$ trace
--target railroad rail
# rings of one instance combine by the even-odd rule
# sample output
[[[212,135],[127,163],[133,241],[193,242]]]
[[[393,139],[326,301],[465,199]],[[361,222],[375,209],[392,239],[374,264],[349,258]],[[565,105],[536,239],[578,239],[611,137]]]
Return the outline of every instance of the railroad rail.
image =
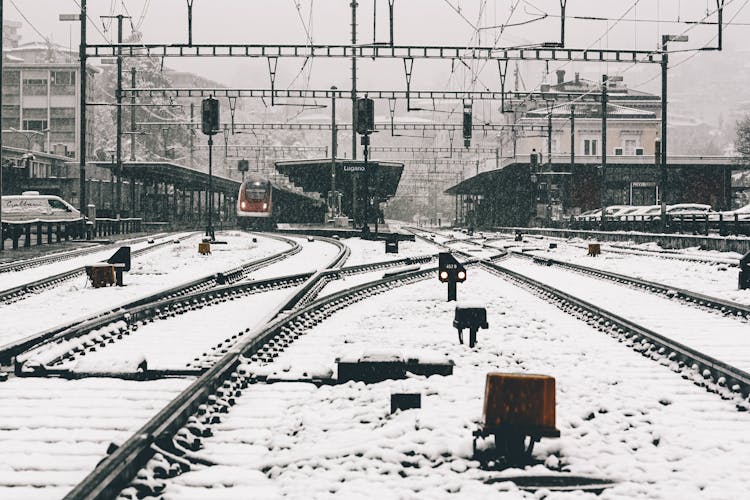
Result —
[[[491,273],[510,280],[568,313],[629,346],[646,357],[659,361],[664,360],[670,368],[696,383],[718,393],[724,398],[733,399],[741,410],[750,410],[750,374],[708,355],[651,330],[625,318],[544,283],[486,260],[481,263]]]
[[[524,251],[510,250],[510,253],[514,256],[532,260],[541,265],[553,265],[573,270],[580,273],[624,284],[681,301],[688,304],[719,312],[725,315],[741,319],[750,319],[750,306],[668,285],[586,266],[567,262],[547,257],[529,254],[528,252],[533,250]]]
[[[160,233],[132,239],[124,240],[117,242],[113,245],[109,244],[96,243],[90,246],[51,254],[34,258],[11,262],[0,265],[0,273],[13,272],[29,269],[53,263],[61,262],[101,251],[118,246],[136,244],[151,239],[165,237],[167,233]]]
[[[293,240],[279,236],[266,234],[265,236],[287,243],[290,248],[267,257],[255,260],[219,273],[214,273],[141,298],[120,306],[113,310],[103,311],[90,316],[31,335],[0,347],[0,364],[8,364],[19,354],[48,342],[57,340],[107,324],[114,318],[122,319],[130,311],[154,303],[202,291],[241,280],[254,271],[258,269],[284,259],[301,251],[301,246]]]
[[[0,303],[9,304],[22,300],[31,294],[42,291],[83,275],[85,272],[85,266],[82,266],[28,283],[23,284],[4,290],[0,291]],[[131,253],[132,257],[142,256],[165,246],[174,244],[174,239],[169,239],[158,243],[154,243],[146,247],[136,250]],[[178,239],[182,241],[197,236],[197,232]]]
[[[65,498],[72,499],[113,498],[135,477],[137,472],[158,452],[184,465],[189,460],[178,457],[181,445],[175,445],[175,440],[182,441],[186,436],[189,447],[199,442],[201,437],[211,432],[208,428],[211,421],[217,421],[247,386],[249,375],[242,367],[245,362],[270,360],[308,329],[342,308],[392,288],[428,278],[435,273],[437,267],[429,267],[408,273],[380,279],[331,294],[296,309],[288,302],[275,308],[268,316],[276,319],[246,335],[192,384],[116,450],[102,461],[91,474],[75,487]],[[144,495],[158,494],[158,483],[136,479],[132,486]],[[291,311],[288,315],[280,314],[283,310]]]
[[[81,378],[87,376],[114,376],[122,378],[143,380],[202,373],[207,366],[205,359],[199,360],[182,372],[143,371],[139,373],[110,373],[84,374],[59,368],[55,366],[101,348],[132,333],[147,322],[176,316],[195,309],[200,309],[253,294],[306,284],[287,303],[294,308],[315,298],[317,294],[329,281],[345,275],[368,272],[376,269],[399,266],[405,263],[429,262],[434,256],[424,256],[341,268],[337,267],[349,253],[348,247],[338,242],[340,251],[324,271],[303,273],[260,280],[242,281],[236,274],[233,284],[205,287],[215,275],[195,280],[190,287],[183,285],[138,300],[117,309],[97,316],[87,321],[65,325],[9,346],[0,351],[0,360],[10,361],[15,356],[14,370],[17,376],[58,376],[68,378]],[[245,264],[246,273],[271,264],[299,251],[299,247],[293,240],[294,246],[283,255],[279,254]],[[209,359],[246,333],[242,332],[207,350],[203,357]],[[288,311],[284,307],[280,313]]]

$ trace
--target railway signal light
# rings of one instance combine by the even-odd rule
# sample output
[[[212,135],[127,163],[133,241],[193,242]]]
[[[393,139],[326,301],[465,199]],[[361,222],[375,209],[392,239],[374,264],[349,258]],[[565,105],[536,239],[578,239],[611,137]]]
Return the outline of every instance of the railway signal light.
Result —
[[[439,264],[438,277],[440,281],[448,284],[448,301],[455,301],[457,293],[456,284],[465,281],[467,276],[466,270],[463,265],[460,264],[450,252],[441,252],[439,255]]]
[[[463,131],[464,147],[468,148],[470,145],[472,134],[472,103],[464,103],[463,110]]]
[[[358,134],[363,135],[369,134],[375,129],[374,122],[374,102],[372,99],[365,97],[357,100],[357,117],[356,130]]]
[[[247,172],[249,169],[249,161],[244,159],[238,161],[238,171],[243,172]]]
[[[206,135],[214,135],[220,130],[220,124],[219,101],[210,96],[209,98],[203,100],[201,108],[202,115],[202,132]]]

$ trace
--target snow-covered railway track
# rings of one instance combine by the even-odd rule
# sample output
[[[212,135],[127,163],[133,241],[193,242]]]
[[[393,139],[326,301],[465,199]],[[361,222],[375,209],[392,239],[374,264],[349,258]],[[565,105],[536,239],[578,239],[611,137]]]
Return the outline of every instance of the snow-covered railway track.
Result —
[[[169,379],[145,382],[105,379],[70,380],[13,378],[0,384],[0,499],[52,499],[61,498],[106,456],[109,448],[125,439],[189,384],[189,379]]]
[[[692,306],[716,311],[726,316],[742,320],[750,319],[750,306],[672,286],[643,279],[624,275],[600,269],[564,261],[521,251],[509,250],[514,256],[529,259],[541,265],[563,267],[587,275],[631,286],[659,295],[679,300]]]
[[[81,266],[76,268],[39,279],[32,282],[22,284],[0,291],[0,303],[9,304],[22,300],[33,294],[42,292],[85,274],[85,266]],[[172,245],[176,241],[183,241],[189,238],[195,237],[198,233],[194,233],[177,239],[167,238],[166,240],[135,250],[131,251],[131,258],[135,258],[143,256],[156,250],[162,249],[166,246]]]
[[[745,323],[715,315],[633,289],[620,287],[568,271],[539,266],[519,259],[509,259],[499,264],[487,261],[481,263],[491,272],[512,281],[551,302],[559,308],[623,342],[641,354],[667,366],[693,382],[736,402],[738,409],[750,410],[750,340]]]
[[[54,263],[61,262],[111,248],[124,245],[134,245],[150,239],[156,239],[165,236],[164,232],[146,236],[118,241],[113,244],[92,243],[88,246],[28,259],[12,261],[4,264],[0,264],[0,274],[3,273],[20,271]]]
[[[321,298],[278,317],[268,324],[256,329],[235,344],[189,387],[104,461],[83,481],[74,488],[67,498],[112,498],[129,485],[129,492],[144,496],[157,495],[162,487],[160,478],[170,477],[190,468],[190,455],[181,456],[185,449],[197,449],[202,438],[210,436],[210,425],[218,422],[247,387],[249,375],[242,366],[248,361],[269,362],[310,328],[336,312],[352,304],[395,287],[425,279],[433,275],[437,268],[427,267],[408,273],[389,277],[343,290]],[[324,275],[317,273],[316,280],[322,280]],[[147,471],[138,473],[145,465]]]
[[[13,358],[24,352],[51,342],[56,342],[82,335],[101,327],[124,319],[134,310],[148,309],[150,305],[211,289],[243,280],[252,273],[301,252],[301,246],[291,239],[274,235],[264,236],[282,242],[289,247],[259,259],[255,259],[230,268],[218,273],[214,273],[182,283],[136,299],[111,309],[97,312],[22,338],[11,340],[0,346],[0,365],[12,362]]]

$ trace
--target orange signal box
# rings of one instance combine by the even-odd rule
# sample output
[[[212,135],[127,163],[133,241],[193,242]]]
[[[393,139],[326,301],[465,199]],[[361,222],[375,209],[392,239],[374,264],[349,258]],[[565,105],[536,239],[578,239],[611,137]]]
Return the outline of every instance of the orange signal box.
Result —
[[[508,424],[555,429],[555,378],[544,375],[498,373],[487,373],[484,406],[484,426],[489,427],[495,427]]]
[[[601,254],[601,245],[598,243],[589,243],[588,246],[588,255],[591,256],[597,256]]]
[[[198,250],[199,254],[204,255],[210,254],[211,253],[210,244],[209,242],[200,242],[198,245]]]

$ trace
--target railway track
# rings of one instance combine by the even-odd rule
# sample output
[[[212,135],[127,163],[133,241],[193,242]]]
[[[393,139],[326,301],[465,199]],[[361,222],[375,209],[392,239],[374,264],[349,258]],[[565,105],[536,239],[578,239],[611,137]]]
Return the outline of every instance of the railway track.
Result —
[[[283,315],[233,347],[193,384],[111,455],[71,492],[67,498],[106,498],[120,493],[123,498],[158,496],[163,491],[165,479],[204,465],[190,452],[200,449],[202,440],[212,435],[211,426],[220,422],[242,394],[247,391],[251,376],[247,363],[271,363],[286,348],[309,329],[348,305],[397,286],[428,278],[437,270],[431,267],[401,276],[383,279],[354,287],[314,301],[288,315]],[[633,322],[558,290],[508,270],[489,260],[482,260],[481,265],[492,273],[511,280],[588,323],[592,327],[614,334],[643,354],[668,365],[690,380],[735,401],[738,408],[750,408],[747,398],[750,387],[750,377],[743,372],[704,354],[674,342]]]
[[[85,266],[79,267],[37,280],[0,291],[0,303],[6,304],[10,304],[26,298],[31,294],[38,293],[68,281],[85,275]],[[152,244],[146,247],[132,251],[131,257],[138,257],[173,244],[176,240],[172,239],[168,239],[161,242]],[[178,239],[181,241],[197,236],[198,232]]]
[[[611,272],[578,264],[571,263],[560,260],[538,255],[532,255],[525,251],[510,250],[510,253],[514,256],[531,260],[540,265],[555,266],[573,270],[582,274],[599,278],[630,286],[659,295],[668,297],[698,307],[719,312],[723,315],[743,320],[750,319],[750,306],[694,292],[681,288]]]
[[[251,376],[247,363],[270,363],[287,347],[308,330],[344,307],[398,286],[429,278],[437,269],[431,267],[349,288],[322,298],[297,293],[293,299],[268,314],[270,323],[238,336],[239,340],[213,353],[214,359],[198,378],[118,448],[113,450],[86,478],[70,491],[66,498],[111,498],[119,495],[123,498],[158,496],[164,489],[164,480],[186,471],[211,464],[201,462],[191,452],[200,448],[201,442],[212,434],[211,427],[221,421],[240,396],[247,391]],[[744,372],[687,346],[680,344],[626,319],[541,282],[506,269],[488,258],[480,262],[483,268],[523,287],[566,312],[617,338],[645,356],[668,366],[693,382],[734,401],[738,408],[749,409],[748,392],[750,388],[750,377]],[[355,272],[368,272],[357,265],[358,269],[336,269],[307,275],[307,283]],[[384,267],[407,264],[404,260],[378,264]],[[167,317],[173,311],[161,311]],[[492,259],[508,258],[502,254]],[[313,284],[307,290],[317,289]]]
[[[0,265],[0,273],[13,272],[29,269],[53,263],[61,262],[83,256],[124,245],[132,245],[140,243],[149,239],[156,239],[166,236],[164,232],[137,238],[118,241],[110,244],[95,243],[86,247],[52,254],[29,259],[15,261]]]
[[[507,267],[507,262],[501,265],[483,260],[482,265],[492,273],[510,280],[579,319],[624,343],[636,351],[669,367],[687,379],[718,393],[724,398],[734,400],[739,410],[750,410],[750,373],[699,349],[675,340],[672,335],[658,332],[600,306],[527,275]],[[712,335],[707,339],[709,343],[716,338]],[[705,331],[703,337],[709,337]]]
[[[117,318],[121,319],[132,310],[141,310],[151,304],[210,289],[243,280],[254,271],[285,259],[300,252],[302,247],[294,240],[276,235],[264,235],[268,237],[285,243],[290,247],[281,252],[234,267],[223,272],[213,273],[137,299],[119,306],[113,310],[106,310],[83,317],[68,323],[51,328],[0,346],[0,364],[8,364],[12,362],[13,358],[21,353],[51,341],[57,341],[86,330],[94,329],[109,323],[110,318]]]
[[[407,273],[385,278],[337,292],[297,307],[291,303],[300,301],[295,298],[272,311],[268,316],[275,319],[247,335],[233,346],[188,388],[103,461],[89,476],[70,492],[67,498],[110,498],[116,496],[135,476],[139,469],[158,453],[159,464],[150,464],[157,468],[170,460],[183,465],[167,466],[176,474],[182,466],[189,467],[189,459],[181,459],[179,451],[185,443],[190,449],[198,446],[201,436],[208,435],[211,421],[218,421],[248,384],[248,375],[243,366],[247,361],[266,362],[274,358],[308,329],[343,308],[392,288],[428,278],[434,274],[436,267],[428,267]],[[136,479],[132,486],[141,495],[159,494],[158,481]],[[323,280],[324,275],[317,273],[316,280]]]

